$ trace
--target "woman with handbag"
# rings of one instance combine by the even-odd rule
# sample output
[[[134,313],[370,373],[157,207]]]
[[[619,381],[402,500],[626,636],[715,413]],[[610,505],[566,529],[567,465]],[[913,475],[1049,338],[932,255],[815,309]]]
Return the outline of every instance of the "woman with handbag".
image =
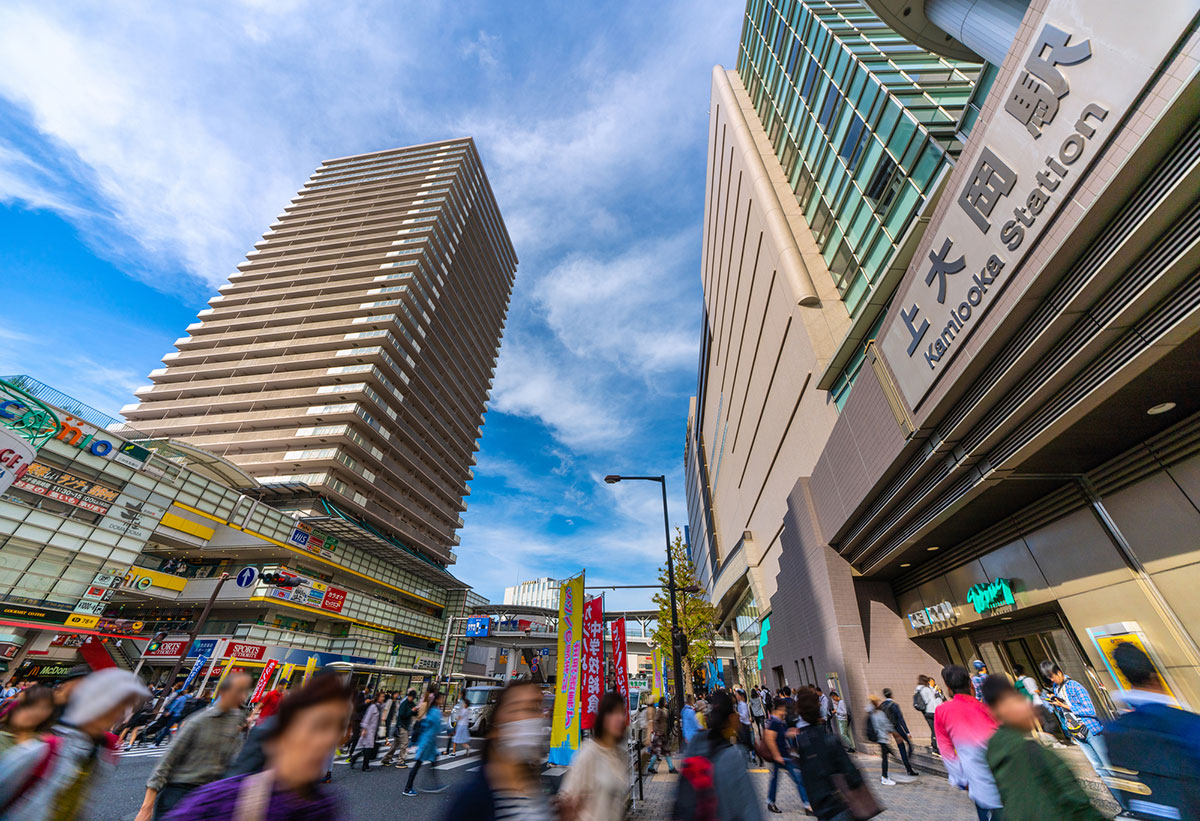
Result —
[[[815,817],[824,821],[861,821],[878,815],[884,808],[875,798],[838,738],[824,731],[820,724],[820,700],[816,690],[802,689],[796,693],[795,701],[800,717],[807,724],[799,728],[795,736],[800,770]]]

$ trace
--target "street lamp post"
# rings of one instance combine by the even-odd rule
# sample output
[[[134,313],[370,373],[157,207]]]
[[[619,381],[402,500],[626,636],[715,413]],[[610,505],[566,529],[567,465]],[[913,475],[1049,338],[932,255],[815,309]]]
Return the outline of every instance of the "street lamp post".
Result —
[[[672,548],[669,529],[669,520],[665,476],[638,476],[606,475],[605,482],[611,484],[626,480],[640,480],[657,482],[661,485],[664,520],[664,531],[667,555],[668,587],[671,615],[672,656],[675,691],[672,698],[671,718],[673,722],[681,713],[683,686],[682,660],[680,656],[680,639],[682,635],[679,627],[676,594],[676,585],[673,564]]]
[[[161,707],[166,698],[166,693],[173,684],[182,666],[184,658],[194,643],[212,608],[216,599],[224,584],[230,577],[230,573],[224,572],[218,579],[207,602],[189,635],[188,640],[175,663],[166,681],[167,687],[154,708],[155,713]]]

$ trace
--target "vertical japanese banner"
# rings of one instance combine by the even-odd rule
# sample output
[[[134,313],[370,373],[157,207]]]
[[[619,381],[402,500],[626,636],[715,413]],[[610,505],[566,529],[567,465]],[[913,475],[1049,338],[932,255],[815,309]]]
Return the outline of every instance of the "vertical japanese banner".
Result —
[[[219,694],[221,683],[225,680],[236,660],[232,655],[225,662],[220,676],[215,687],[212,701],[215,702]]]
[[[564,581],[560,587],[557,649],[558,657],[555,698],[549,758],[551,764],[568,766],[579,745],[580,735],[579,685],[582,643],[582,620],[584,577],[582,573],[577,577]]]
[[[582,629],[583,641],[583,663],[581,675],[582,706],[581,727],[586,730],[592,728],[603,687],[603,599],[598,596],[593,598],[584,605]]]
[[[267,661],[263,671],[259,678],[250,703],[257,703],[261,700],[274,673],[278,663],[274,658]]]
[[[651,699],[652,703],[657,704],[658,700],[665,696],[665,690],[663,676],[663,658],[658,647],[654,647],[652,653],[652,666],[653,664],[651,691]]]
[[[283,665],[278,682],[283,685],[285,688],[289,686],[290,680],[297,666],[295,663],[288,663]]]
[[[611,623],[612,641],[612,652],[615,680],[617,689],[622,695],[628,707],[629,704],[629,690],[627,653],[625,627],[625,617],[622,616]]]
[[[305,668],[303,683],[307,684],[311,677],[315,669],[317,658],[316,656],[310,656],[307,661]]]

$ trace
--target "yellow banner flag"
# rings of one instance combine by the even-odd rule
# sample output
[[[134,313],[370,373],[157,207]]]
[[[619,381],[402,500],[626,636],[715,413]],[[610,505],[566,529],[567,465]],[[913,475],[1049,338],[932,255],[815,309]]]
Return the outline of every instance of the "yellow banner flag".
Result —
[[[281,684],[285,687],[289,684],[290,679],[296,667],[295,663],[287,663],[283,665],[278,681]]]
[[[315,669],[317,658],[316,656],[310,656],[307,661],[305,669],[303,684],[307,684]]]
[[[582,616],[584,600],[584,576],[581,572],[577,577],[564,581],[560,587],[557,652],[557,676],[549,759],[551,764],[568,766],[579,746],[581,713],[579,677],[582,651]]]
[[[222,668],[222,671],[214,690],[213,701],[215,702],[219,694],[221,685],[228,675],[236,659],[231,656],[225,662]]]

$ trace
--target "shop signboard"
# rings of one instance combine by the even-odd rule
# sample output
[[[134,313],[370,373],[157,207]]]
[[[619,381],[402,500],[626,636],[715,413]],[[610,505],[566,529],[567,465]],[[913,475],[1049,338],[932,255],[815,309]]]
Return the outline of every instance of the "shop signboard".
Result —
[[[140,446],[129,443],[107,431],[99,429],[72,415],[63,414],[60,431],[53,437],[77,449],[99,457],[109,459],[138,470],[144,468],[151,455],[150,451]],[[0,420],[14,420],[36,411],[20,400],[9,399],[0,403]]]
[[[581,573],[576,577],[563,581],[560,586],[558,629],[556,695],[554,703],[549,759],[551,764],[565,766],[570,764],[580,740],[580,718],[578,706],[580,669],[582,645],[582,614],[584,577]]]
[[[915,630],[952,623],[957,620],[957,611],[954,605],[947,601],[945,601],[907,615],[911,627]]]
[[[228,658],[255,661],[261,660],[265,657],[267,650],[267,646],[240,642],[229,642],[224,654]]]
[[[108,601],[112,598],[114,591],[110,588],[102,586],[93,585],[88,587],[86,591],[82,594],[82,598],[92,600],[100,601],[104,602]]]
[[[332,558],[339,541],[334,537],[324,533],[303,522],[296,522],[288,540],[293,545],[318,555],[328,558]]]
[[[15,481],[21,477],[34,462],[36,451],[31,442],[4,427],[0,427],[0,493],[6,491]]]
[[[472,616],[467,619],[465,635],[470,638],[479,637],[487,637],[489,634],[490,622],[490,618],[486,616]]]
[[[152,648],[148,647],[143,653],[143,656],[155,658],[172,658],[180,656],[184,651],[188,643],[188,638],[182,638],[178,639],[168,639],[158,642],[156,646]]]
[[[88,478],[35,461],[20,479],[13,483],[13,487],[99,514],[105,514],[120,495],[120,491]]]
[[[135,566],[123,577],[123,586],[128,589],[151,594],[155,594],[174,597],[186,587],[187,579],[183,577]]]
[[[122,535],[145,541],[157,525],[165,512],[164,508],[153,505],[147,501],[135,497],[134,492],[146,492],[125,490],[115,501],[99,524],[103,528]]]
[[[84,599],[78,602],[73,612],[96,616],[102,616],[108,604],[103,601],[96,601]]]
[[[972,604],[976,612],[982,615],[991,610],[1006,606],[1015,606],[1015,600],[1013,594],[1011,580],[1004,578],[998,578],[988,582],[981,582],[971,587],[966,594],[967,601]]]
[[[341,613],[347,594],[345,590],[331,587],[325,583],[311,580],[286,571],[279,571],[288,578],[296,581],[289,587],[274,587],[268,590],[267,596],[317,609]]]
[[[328,611],[338,613],[342,611],[347,595],[347,591],[333,587],[328,587],[321,603],[321,608]]]
[[[1003,324],[988,314],[1007,287],[1029,289],[1036,276],[1017,274],[1027,259],[1047,229],[1073,203],[1073,194],[1163,62],[1197,14],[1194,0],[1160,0],[1151,6],[1126,0],[1089,0],[1084,14],[1080,3],[1053,0],[1010,60],[1019,66],[1006,87],[995,86],[990,93],[1002,102],[992,118],[971,135],[981,150],[972,155],[969,149],[951,178],[950,205],[929,231],[932,242],[925,257],[913,260],[880,335],[880,347],[910,408],[917,409],[956,356],[980,353],[983,340]],[[1144,135],[1149,123],[1137,125],[1137,135]]]
[[[582,704],[581,727],[586,730],[592,728],[604,682],[603,667],[604,648],[603,643],[603,599],[599,595],[584,604],[582,632],[581,693]]]

